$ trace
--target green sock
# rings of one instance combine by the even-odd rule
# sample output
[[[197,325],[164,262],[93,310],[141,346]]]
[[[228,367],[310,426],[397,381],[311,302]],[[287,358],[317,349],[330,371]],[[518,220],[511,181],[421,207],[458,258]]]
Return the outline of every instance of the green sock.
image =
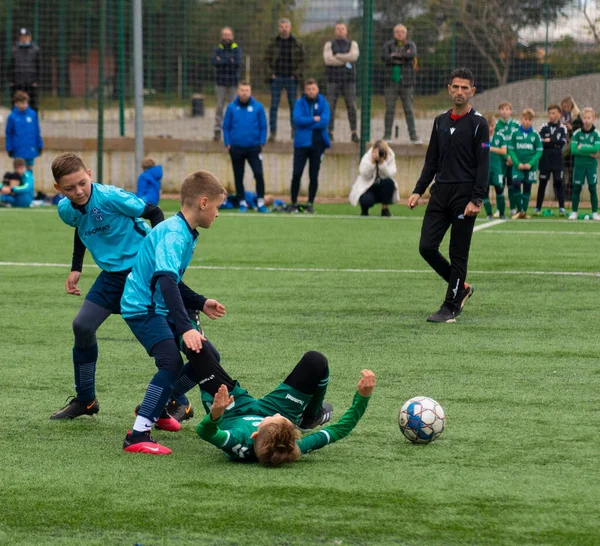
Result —
[[[511,210],[515,210],[520,211],[520,207],[522,198],[522,192],[513,190],[513,199],[511,202],[510,207],[511,205]],[[510,197],[509,195],[509,199],[510,201]]]
[[[521,209],[523,212],[527,212],[528,207],[530,199],[530,193],[522,193],[521,202]]]
[[[322,406],[325,396],[329,379],[329,373],[319,383],[317,388],[311,400],[304,411],[304,415],[308,417],[313,417],[318,414],[319,411]]]
[[[582,186],[577,185],[576,187],[574,184],[572,194],[572,211],[574,212],[578,212],[578,209],[579,205]]]
[[[505,198],[503,194],[497,194],[496,199],[496,203],[500,216],[504,216],[505,214],[505,209],[506,205]]]
[[[590,200],[591,200],[592,213],[597,213],[598,211],[598,199],[597,186],[595,185],[589,185]]]
[[[483,204],[487,215],[490,216],[493,214],[493,211],[491,203],[489,199],[490,198],[487,198],[483,200]]]

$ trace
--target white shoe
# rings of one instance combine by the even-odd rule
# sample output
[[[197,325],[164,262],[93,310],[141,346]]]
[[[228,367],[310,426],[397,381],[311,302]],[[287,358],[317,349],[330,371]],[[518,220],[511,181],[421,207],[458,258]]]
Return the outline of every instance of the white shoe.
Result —
[[[496,211],[493,215],[494,218],[500,218],[500,214],[498,210],[496,210]]]
[[[592,220],[599,221],[600,221],[600,214],[596,212],[592,214]]]
[[[517,209],[511,209],[510,211],[510,215],[513,216],[518,213]]]
[[[424,142],[420,139],[415,139],[417,140],[410,140],[411,144],[416,145],[422,145],[423,143]]]
[[[570,220],[577,220],[578,218],[578,213],[576,212],[571,212],[568,218]]]

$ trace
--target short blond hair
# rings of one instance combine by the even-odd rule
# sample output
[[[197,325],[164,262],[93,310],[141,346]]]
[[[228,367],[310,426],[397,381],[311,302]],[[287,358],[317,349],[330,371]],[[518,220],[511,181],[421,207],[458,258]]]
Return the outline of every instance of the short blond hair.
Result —
[[[527,108],[523,110],[521,114],[521,117],[529,120],[533,120],[535,118],[535,114],[534,110],[530,108]]]
[[[508,107],[512,111],[513,108],[511,102],[507,101],[502,101],[498,106],[498,110],[502,109],[504,107]]]
[[[587,113],[591,113],[594,118],[596,117],[596,113],[593,107],[585,107],[581,110],[581,114],[583,117],[583,114]]]
[[[254,442],[254,448],[258,461],[262,464],[269,466],[277,467],[289,463],[294,462],[302,455],[296,441],[300,439],[300,434],[293,423],[289,421],[281,422],[275,422],[267,423],[259,429]]]
[[[189,206],[193,206],[196,201],[200,198],[206,196],[212,201],[220,197],[224,197],[227,192],[222,184],[215,175],[207,171],[200,170],[192,173],[185,178],[181,186],[180,193],[180,203],[182,207]]]
[[[141,163],[141,167],[145,170],[153,167],[157,165],[154,159],[148,156],[143,159]]]
[[[496,115],[492,114],[490,114],[486,116],[486,120],[490,125],[494,124],[495,126],[497,122],[497,118]]]

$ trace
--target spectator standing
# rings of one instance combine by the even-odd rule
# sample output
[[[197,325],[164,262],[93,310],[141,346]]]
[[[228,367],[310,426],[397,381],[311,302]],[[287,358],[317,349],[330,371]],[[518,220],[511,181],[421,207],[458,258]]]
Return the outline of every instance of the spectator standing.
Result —
[[[163,169],[161,165],[157,164],[151,157],[147,157],[142,160],[141,166],[143,170],[138,179],[137,186],[136,196],[143,200],[147,204],[157,206],[159,202],[160,197],[163,173]]]
[[[293,118],[296,129],[294,140],[294,150],[293,173],[291,185],[291,204],[287,211],[292,212],[300,212],[297,202],[301,178],[307,161],[309,161],[309,177],[310,181],[309,188],[308,203],[303,211],[314,214],[314,202],[318,188],[318,177],[322,158],[326,149],[330,147],[330,142],[328,132],[328,127],[330,116],[329,106],[324,96],[319,93],[319,88],[316,80],[311,78],[305,81],[303,96],[297,100],[293,110]]]
[[[548,123],[544,123],[540,129],[539,133],[543,146],[543,152],[539,164],[539,183],[536,206],[534,216],[541,214],[546,187],[552,175],[554,189],[556,197],[559,203],[559,214],[566,217],[565,204],[565,196],[563,176],[564,171],[563,158],[563,149],[567,140],[567,128],[561,124],[561,109],[559,105],[550,105],[547,110],[549,118]]]
[[[24,159],[28,169],[32,170],[35,158],[42,154],[43,144],[37,114],[33,109],[29,107],[29,98],[26,92],[22,91],[17,91],[13,98],[15,104],[11,113],[8,117],[5,131],[6,143],[6,150],[10,158],[20,157]]]
[[[567,200],[571,199],[573,188],[573,183],[574,157],[571,153],[570,144],[574,131],[582,128],[582,122],[579,109],[572,96],[566,96],[560,101],[561,113],[561,121],[567,129],[567,133],[568,139],[567,144],[564,148],[564,175],[566,194],[565,196]]]
[[[224,142],[230,153],[234,175],[239,212],[246,212],[250,206],[245,197],[244,180],[245,161],[248,162],[253,172],[256,182],[257,204],[257,211],[261,213],[268,213],[264,197],[265,186],[261,151],[266,142],[267,134],[267,123],[265,111],[263,105],[251,96],[251,85],[243,80],[238,86],[237,97],[227,108],[223,125]]]
[[[329,127],[330,140],[333,140],[336,104],[339,97],[343,95],[346,106],[353,142],[359,142],[357,131],[356,90],[356,81],[357,77],[356,63],[359,57],[359,50],[357,42],[348,40],[348,33],[346,25],[341,21],[335,24],[335,39],[327,42],[324,47],[323,54],[324,61],[327,67],[327,98],[331,112]]]
[[[379,140],[368,150],[362,158],[359,167],[359,174],[350,192],[349,201],[354,206],[361,204],[361,216],[368,216],[370,208],[377,203],[382,203],[381,217],[390,217],[389,204],[398,202],[399,196],[397,184],[392,178],[396,173],[395,155],[384,140]]]
[[[36,113],[38,109],[38,86],[41,79],[41,55],[40,48],[32,42],[32,37],[30,31],[25,28],[20,28],[18,44],[13,48],[9,66],[8,74],[9,84],[13,95],[18,91],[23,91],[28,94],[30,106]]]
[[[234,33],[230,27],[224,27],[221,31],[221,42],[213,49],[212,56],[212,63],[216,69],[216,85],[215,89],[217,102],[216,107],[214,134],[213,141],[219,141],[221,138],[221,130],[223,119],[223,111],[225,107],[235,99],[243,55],[242,49],[238,44],[234,42]]]
[[[407,39],[407,30],[404,25],[399,24],[394,27],[393,34],[394,38],[384,44],[381,57],[384,63],[389,70],[389,77],[385,87],[385,101],[386,105],[385,118],[384,140],[391,141],[396,104],[398,97],[401,99],[410,138],[411,144],[423,144],[416,132],[413,109],[414,88],[416,83],[415,60],[417,52],[416,44]]]
[[[270,132],[269,142],[275,141],[277,133],[277,116],[282,90],[285,88],[290,111],[290,120],[293,138],[294,134],[294,125],[292,113],[297,94],[298,81],[302,80],[305,55],[304,47],[297,37],[291,34],[291,23],[289,19],[283,18],[279,20],[278,34],[267,46],[265,57],[265,64],[269,73],[269,81],[271,93],[271,101],[269,118]]]

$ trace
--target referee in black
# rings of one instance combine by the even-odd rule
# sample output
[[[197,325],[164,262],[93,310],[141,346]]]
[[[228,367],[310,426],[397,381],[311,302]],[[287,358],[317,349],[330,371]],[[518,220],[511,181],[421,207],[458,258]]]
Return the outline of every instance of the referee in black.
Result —
[[[476,217],[481,208],[483,199],[487,194],[487,186],[489,163],[489,129],[486,120],[472,108],[469,102],[475,92],[473,73],[464,67],[451,72],[448,88],[453,104],[453,108],[435,119],[422,173],[408,201],[409,208],[413,209],[434,178],[435,182],[430,191],[430,199],[424,216],[419,247],[420,254],[429,264],[448,284],[444,302],[437,312],[428,317],[428,322],[454,322],[473,293],[473,287],[466,283],[467,267],[470,244]],[[440,245],[449,227],[451,231],[449,250],[450,262],[439,252]]]

